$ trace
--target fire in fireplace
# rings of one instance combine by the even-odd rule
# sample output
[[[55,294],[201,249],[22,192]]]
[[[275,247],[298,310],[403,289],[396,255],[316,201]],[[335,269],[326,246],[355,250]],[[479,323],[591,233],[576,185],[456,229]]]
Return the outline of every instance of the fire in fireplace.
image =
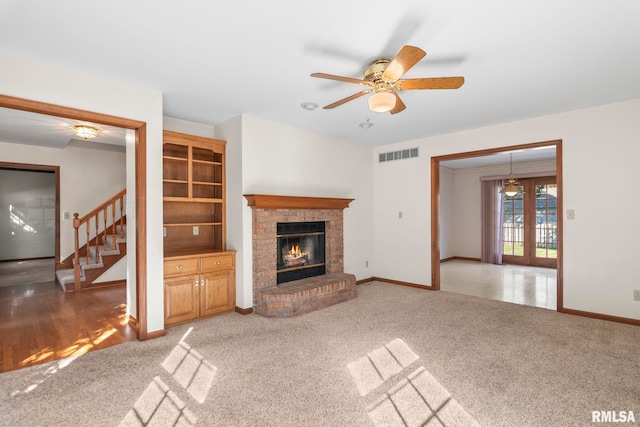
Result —
[[[325,255],[325,222],[318,222],[297,222],[277,223],[277,284],[314,276],[326,274]]]

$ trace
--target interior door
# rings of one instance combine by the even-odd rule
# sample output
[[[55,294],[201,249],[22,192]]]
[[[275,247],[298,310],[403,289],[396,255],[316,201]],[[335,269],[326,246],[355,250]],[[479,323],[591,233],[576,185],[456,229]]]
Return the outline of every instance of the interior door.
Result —
[[[555,177],[546,177],[544,178],[534,178],[532,187],[535,194],[535,206],[531,206],[531,211],[529,216],[531,220],[530,232],[533,233],[530,240],[531,265],[552,268],[556,268],[557,264],[557,186],[555,181]]]
[[[524,190],[524,194],[519,194],[513,197],[503,196],[503,263],[512,264],[556,268],[557,262],[557,189],[555,177],[524,178],[519,180]]]

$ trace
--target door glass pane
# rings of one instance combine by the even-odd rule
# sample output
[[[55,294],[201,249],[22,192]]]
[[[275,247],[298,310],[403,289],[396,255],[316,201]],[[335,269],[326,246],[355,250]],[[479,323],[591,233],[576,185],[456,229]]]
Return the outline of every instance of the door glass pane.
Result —
[[[523,199],[523,194],[518,194],[513,197],[503,196],[503,255],[524,256],[524,222]]]
[[[557,188],[556,184],[535,185],[536,197],[536,247],[535,256],[542,258],[557,258],[557,208],[556,204]]]

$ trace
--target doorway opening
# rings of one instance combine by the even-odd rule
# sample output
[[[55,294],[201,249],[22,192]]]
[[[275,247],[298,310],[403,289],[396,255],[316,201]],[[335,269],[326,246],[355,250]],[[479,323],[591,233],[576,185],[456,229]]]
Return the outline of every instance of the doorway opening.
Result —
[[[79,120],[110,126],[133,130],[135,134],[135,150],[131,154],[135,156],[135,188],[131,189],[140,203],[136,203],[134,215],[136,224],[135,230],[136,240],[136,247],[130,252],[135,259],[135,285],[128,280],[127,284],[128,294],[132,296],[129,302],[130,306],[128,311],[136,315],[129,317],[130,324],[137,330],[137,339],[142,340],[152,338],[147,329],[147,286],[146,279],[147,275],[146,250],[146,201],[146,124],[140,121],[51,104],[3,95],[0,95],[0,107],[53,116]],[[154,333],[152,337],[162,335],[163,333]],[[56,253],[56,259],[59,259],[60,254]],[[59,208],[56,213],[59,217]]]
[[[53,258],[58,260],[60,248],[59,241],[59,191],[60,179],[59,174],[60,168],[56,166],[23,164],[0,162],[0,177],[2,182],[11,184],[0,190],[0,210],[9,216],[3,218],[0,227],[0,238],[4,243],[0,249],[0,261],[19,261],[33,259]]]
[[[558,311],[563,311],[562,286],[562,164],[562,140],[556,140],[542,142],[510,146],[438,156],[431,158],[431,246],[432,250],[431,265],[431,290],[441,290],[441,254],[440,239],[441,235],[440,210],[441,197],[440,188],[440,163],[452,160],[470,159],[518,150],[524,150],[545,147],[554,148],[555,156],[556,181],[555,186],[555,214],[554,243],[545,240],[545,254],[550,254],[551,246],[555,246],[555,260],[557,267],[555,271],[556,281],[556,303],[554,308]]]

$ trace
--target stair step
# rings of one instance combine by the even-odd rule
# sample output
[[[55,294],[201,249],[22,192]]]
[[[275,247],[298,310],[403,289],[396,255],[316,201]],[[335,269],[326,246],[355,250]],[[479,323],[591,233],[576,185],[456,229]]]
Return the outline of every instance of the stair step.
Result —
[[[126,243],[126,238],[122,238],[117,235],[113,234],[115,235],[107,235],[105,239],[104,250],[112,250],[119,251],[118,247],[120,243]]]
[[[118,255],[120,254],[120,250],[116,249],[112,250],[104,250],[100,252],[100,256]]]
[[[62,288],[66,293],[67,287],[69,284],[74,284],[74,269],[59,269],[61,270],[56,270],[55,275],[58,282]],[[84,276],[81,270],[81,281],[84,281]]]
[[[96,263],[95,258],[96,257],[90,256],[88,262],[86,256],[81,256],[79,259],[79,264],[82,266],[95,264]],[[75,265],[75,260],[73,260],[73,264]]]
[[[105,267],[104,266],[104,265],[101,261],[100,263],[96,263],[86,264],[81,265],[81,270],[97,269]]]

